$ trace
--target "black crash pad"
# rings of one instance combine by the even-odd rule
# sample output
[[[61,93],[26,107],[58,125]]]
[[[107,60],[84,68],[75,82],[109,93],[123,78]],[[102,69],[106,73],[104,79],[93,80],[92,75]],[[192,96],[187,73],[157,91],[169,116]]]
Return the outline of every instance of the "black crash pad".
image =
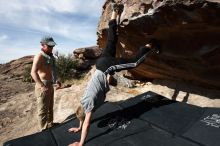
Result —
[[[122,102],[114,102],[116,103],[107,102],[94,112],[91,122],[91,124],[88,136],[86,140],[85,146],[220,146],[220,108],[203,108],[170,100],[152,92],[147,92]],[[74,119],[39,133],[15,139],[4,143],[4,146],[65,146],[76,141],[79,141],[80,137],[80,133],[69,133],[68,129],[74,126],[78,126],[79,122],[75,117]]]

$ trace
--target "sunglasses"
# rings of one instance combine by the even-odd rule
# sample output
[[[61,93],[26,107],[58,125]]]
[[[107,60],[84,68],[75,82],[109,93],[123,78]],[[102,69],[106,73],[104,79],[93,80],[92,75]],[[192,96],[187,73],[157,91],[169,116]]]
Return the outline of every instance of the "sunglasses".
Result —
[[[45,45],[49,47],[47,48],[53,48],[55,46],[49,46],[46,44],[41,44],[41,46],[45,46]]]
[[[53,48],[55,46],[48,46],[48,48]]]

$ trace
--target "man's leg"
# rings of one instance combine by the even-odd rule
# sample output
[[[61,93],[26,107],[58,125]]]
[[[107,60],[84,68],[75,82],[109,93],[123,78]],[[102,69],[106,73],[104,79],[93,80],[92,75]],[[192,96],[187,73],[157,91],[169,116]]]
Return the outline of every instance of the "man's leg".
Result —
[[[35,95],[37,99],[37,105],[38,117],[38,121],[40,126],[39,126],[41,130],[43,130],[47,128],[47,121],[48,107],[48,103],[47,92],[42,91],[40,87],[38,86],[40,85],[36,85],[35,88]]]
[[[116,47],[118,38],[117,33],[117,24],[116,19],[118,15],[118,13],[114,11],[112,13],[111,19],[109,23],[109,27],[108,34],[107,44],[104,50],[103,51],[102,56],[109,57],[115,57],[116,53]]]
[[[48,122],[47,128],[49,128],[53,126],[53,113],[54,99],[54,90],[53,85],[49,85],[51,86],[47,89],[49,89],[48,93],[49,92],[48,96],[49,100],[48,107],[48,115],[47,124]]]
[[[149,53],[151,49],[147,47],[142,47],[137,54],[137,55],[131,58],[117,58],[115,59],[115,63],[114,65],[109,67],[105,72],[105,74],[107,74],[112,73],[118,71],[116,72],[123,70],[125,70],[137,67],[137,66],[145,60],[145,56]]]
[[[118,3],[113,3],[112,6],[112,12],[113,10],[112,14],[111,19],[109,23],[108,37],[107,42],[106,48],[104,49],[102,55],[108,57],[115,57],[116,53],[116,47],[118,38],[117,33],[117,20],[116,22],[117,17],[121,17],[120,16],[123,11],[124,7],[122,4]]]
[[[122,13],[124,6],[121,4],[117,4],[115,2],[113,5],[112,4],[113,10],[110,22],[109,23],[108,37],[107,42],[106,48],[103,51],[101,57],[97,60],[96,65],[96,69],[100,70],[104,72],[106,71],[106,69],[115,64],[114,61],[115,61],[116,51],[116,47],[118,38],[117,33],[117,25],[116,18]]]

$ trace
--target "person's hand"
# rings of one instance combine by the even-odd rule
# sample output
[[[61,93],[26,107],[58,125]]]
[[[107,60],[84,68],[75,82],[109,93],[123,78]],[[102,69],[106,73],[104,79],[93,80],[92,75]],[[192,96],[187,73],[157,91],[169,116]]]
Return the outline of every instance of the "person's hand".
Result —
[[[48,91],[48,89],[44,84],[42,85],[41,86],[41,90],[44,92]]]
[[[83,146],[78,142],[74,142],[73,144],[67,145],[70,146]]]
[[[61,82],[60,81],[56,81],[56,86],[57,84],[56,89],[57,90],[61,89]]]
[[[75,133],[80,131],[82,129],[78,128],[71,128],[67,130],[70,132],[74,132]]]

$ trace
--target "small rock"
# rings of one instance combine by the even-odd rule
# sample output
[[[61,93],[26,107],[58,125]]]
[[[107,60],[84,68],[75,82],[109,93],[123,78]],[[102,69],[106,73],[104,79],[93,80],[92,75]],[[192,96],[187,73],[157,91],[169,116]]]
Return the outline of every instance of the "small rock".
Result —
[[[1,123],[2,127],[5,127],[7,124],[12,122],[10,118],[8,117],[2,119],[2,125]]]
[[[74,53],[74,55],[76,58],[80,58],[80,54],[83,54],[83,57],[86,59],[94,59],[98,58],[101,54],[102,52],[102,48],[101,50],[98,46],[95,46],[91,47],[83,48],[75,49],[73,53]]]
[[[7,102],[7,98],[2,98],[0,101],[2,103],[6,103]]]
[[[72,86],[71,84],[68,84],[63,87],[64,88],[68,88]]]
[[[79,54],[78,58],[79,56],[79,59],[85,59],[84,55],[83,54]]]

